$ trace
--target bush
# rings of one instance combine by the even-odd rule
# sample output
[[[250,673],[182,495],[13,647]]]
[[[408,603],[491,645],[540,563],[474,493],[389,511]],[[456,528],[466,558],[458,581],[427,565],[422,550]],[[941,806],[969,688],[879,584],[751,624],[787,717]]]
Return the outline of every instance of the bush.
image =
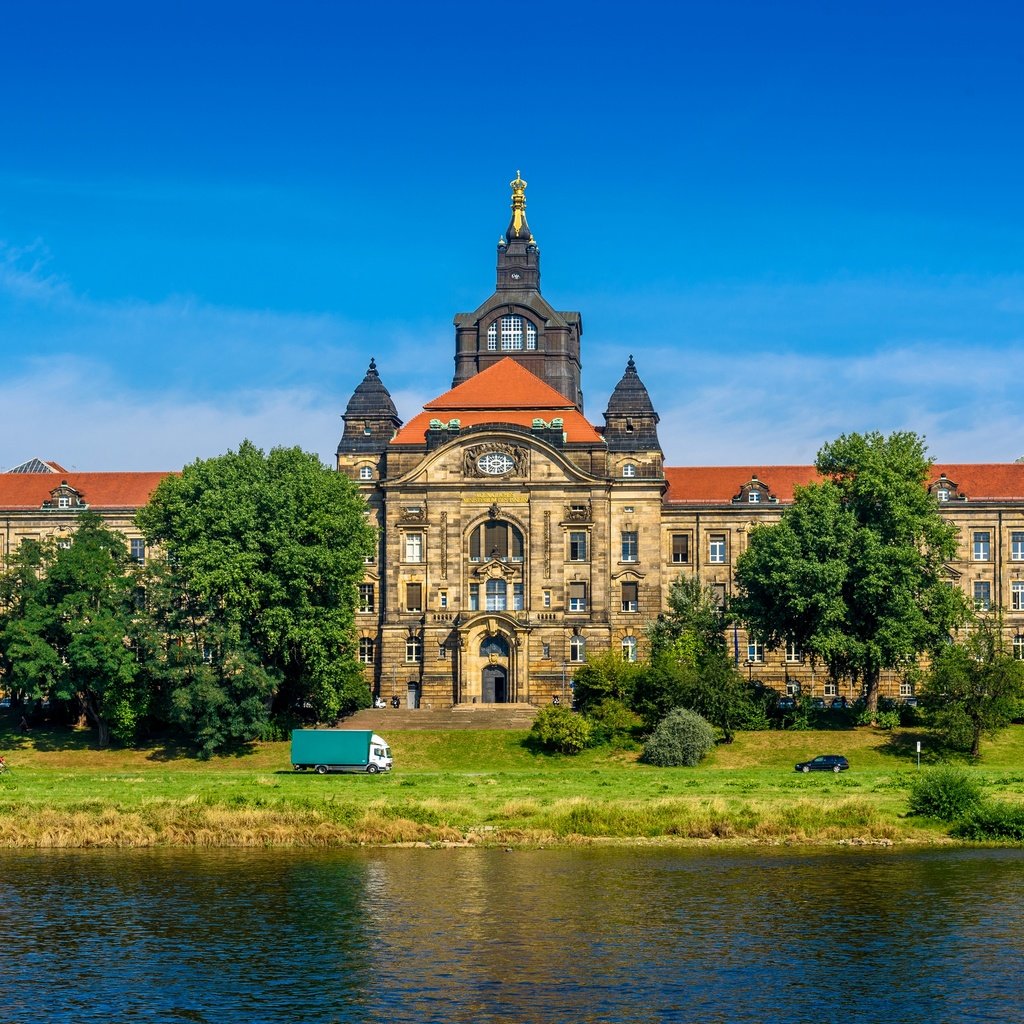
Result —
[[[998,840],[1007,840],[1019,843],[1024,842],[1024,806],[1004,803],[989,803],[978,807],[971,811],[951,829],[951,834],[957,838],[977,841]]]
[[[981,785],[962,768],[951,766],[941,766],[923,771],[911,784],[910,799],[910,810],[912,814],[932,817],[944,821],[956,821],[980,807],[982,800]]]
[[[591,744],[591,726],[586,718],[568,708],[557,706],[546,706],[539,711],[532,727],[530,735],[537,745],[546,750],[568,754],[576,754]]]
[[[642,720],[622,702],[613,698],[606,698],[591,709],[586,716],[591,726],[591,745],[610,744],[618,746],[635,746],[634,734]]]
[[[695,766],[715,747],[715,735],[713,727],[700,715],[682,708],[676,708],[668,713],[658,725],[644,747],[641,759],[646,763],[662,767]]]

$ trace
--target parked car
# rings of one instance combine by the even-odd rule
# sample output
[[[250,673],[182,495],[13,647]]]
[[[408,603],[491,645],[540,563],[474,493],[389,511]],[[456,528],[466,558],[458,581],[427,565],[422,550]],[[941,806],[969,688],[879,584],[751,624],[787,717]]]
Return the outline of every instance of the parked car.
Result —
[[[788,696],[779,698],[777,708],[782,711],[795,709],[795,700],[793,697]]]
[[[835,697],[832,701],[830,706],[832,710],[846,710],[847,706],[847,700],[843,697]]]
[[[796,771],[807,773],[811,771],[832,771],[836,773],[849,769],[849,764],[847,758],[841,755],[820,755],[809,761],[797,763],[795,767]]]
[[[813,709],[818,710],[823,710],[825,706],[824,698],[820,697],[813,697],[811,700],[811,705]]]

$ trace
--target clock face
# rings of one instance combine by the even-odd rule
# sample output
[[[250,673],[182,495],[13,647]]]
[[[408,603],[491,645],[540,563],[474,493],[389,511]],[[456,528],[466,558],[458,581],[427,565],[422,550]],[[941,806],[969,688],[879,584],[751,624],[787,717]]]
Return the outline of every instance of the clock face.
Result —
[[[521,275],[516,272],[512,272],[510,276],[512,280],[519,280]]]
[[[482,455],[478,460],[476,464],[480,472],[489,475],[503,475],[511,472],[514,468],[515,464],[512,457],[503,453],[493,452]]]

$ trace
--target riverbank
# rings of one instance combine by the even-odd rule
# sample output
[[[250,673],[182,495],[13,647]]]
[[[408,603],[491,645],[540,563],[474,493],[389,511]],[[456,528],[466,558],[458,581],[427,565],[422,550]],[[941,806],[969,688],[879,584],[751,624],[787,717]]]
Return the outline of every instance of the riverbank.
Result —
[[[386,735],[395,755],[396,770],[385,776],[322,776],[291,772],[287,743],[262,743],[239,755],[200,762],[169,748],[93,751],[88,732],[37,730],[23,738],[4,729],[0,741],[11,770],[0,778],[0,848],[345,846],[400,844],[538,846],[602,843],[859,844],[942,844],[952,842],[942,824],[907,816],[907,790],[916,768],[915,745],[922,738],[925,762],[931,759],[927,736],[911,730],[848,729],[823,732],[743,733],[696,769],[658,769],[639,764],[633,752],[594,750],[572,758],[535,754],[524,745],[525,731],[393,732]],[[985,745],[982,763],[974,768],[991,797],[1024,802],[1024,727],[1015,727]],[[793,763],[824,752],[846,754],[852,766],[850,772],[797,774]]]

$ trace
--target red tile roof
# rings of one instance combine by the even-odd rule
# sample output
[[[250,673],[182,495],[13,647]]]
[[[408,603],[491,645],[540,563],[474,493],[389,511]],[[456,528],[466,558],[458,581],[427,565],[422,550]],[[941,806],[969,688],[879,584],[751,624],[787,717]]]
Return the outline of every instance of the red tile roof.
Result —
[[[728,504],[738,494],[742,486],[756,476],[781,503],[792,502],[796,485],[804,486],[820,479],[814,466],[736,466],[732,467],[665,467],[665,474],[668,486],[663,500],[671,504],[702,503],[713,504]],[[969,500],[1024,500],[1024,464],[1016,463],[994,464],[935,464],[929,478],[929,484],[933,484],[943,474]]]
[[[62,473],[0,474],[0,511],[40,510],[43,502],[50,499],[52,491],[65,481],[78,492],[88,507],[95,510],[122,508],[138,508],[145,504],[161,480],[169,474],[164,472],[116,472],[82,473]]]
[[[602,437],[582,414],[577,411],[572,402],[514,360],[506,357],[444,394],[425,404],[424,410],[401,428],[393,440],[392,444],[422,444],[431,419],[459,419],[463,428],[484,424],[511,424],[531,429],[534,418],[549,421],[560,416],[567,442],[602,443]]]

